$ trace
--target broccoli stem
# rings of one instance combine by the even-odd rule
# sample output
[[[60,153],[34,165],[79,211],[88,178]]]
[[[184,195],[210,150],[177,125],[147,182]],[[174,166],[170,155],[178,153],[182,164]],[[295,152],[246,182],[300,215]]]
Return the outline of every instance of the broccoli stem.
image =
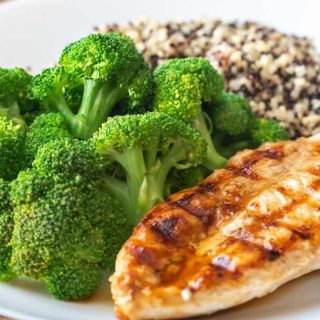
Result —
[[[161,188],[157,183],[157,182],[152,173],[148,172],[148,174],[146,174],[144,178],[139,192],[137,204],[138,212],[136,220],[137,224],[144,216],[155,204],[160,202],[163,200],[161,192]]]
[[[69,127],[70,128],[74,121],[75,117],[75,116],[68,106],[63,95],[63,94],[62,90],[58,92],[51,98],[51,102],[63,116],[64,116]]]
[[[27,125],[23,118],[22,117],[20,112],[20,108],[17,102],[18,101],[8,101],[6,105],[0,104],[0,116],[2,117],[6,117],[9,119],[10,119],[15,123],[21,126],[21,128],[25,129],[26,130],[27,129]]]
[[[110,193],[119,200],[131,224],[135,226],[151,208],[158,203],[164,200],[163,196],[165,193],[167,177],[172,168],[179,166],[179,162],[185,159],[185,151],[182,143],[177,143],[172,146],[170,151],[160,159],[156,156],[158,152],[155,146],[144,152],[140,148],[126,149],[122,155],[113,150],[109,155],[121,166],[126,173],[126,182],[114,177],[109,176],[105,178],[105,186]]]
[[[140,196],[143,183],[146,176],[146,170],[144,156],[142,150],[139,148],[128,149],[124,151],[123,155],[117,153],[117,151],[113,151],[110,155],[115,162],[119,163],[125,172],[126,173],[127,181],[125,182],[115,177],[105,177],[105,185],[107,189],[113,196],[119,200],[129,221],[133,226],[137,224],[144,213],[140,213],[143,208],[143,204],[140,204],[140,200],[144,201]]]
[[[161,186],[162,194],[164,194],[165,187],[165,183],[166,183],[168,175],[171,169],[174,168],[178,166],[180,161],[181,161],[186,158],[186,153],[185,149],[182,144],[183,143],[177,143],[173,145],[171,149],[166,155],[161,158],[161,166],[158,173],[157,178],[157,183]]]
[[[64,115],[70,131],[73,136],[82,139],[89,139],[107,118],[116,104],[125,96],[125,90],[119,87],[117,87],[111,82],[99,82],[92,80],[86,80],[84,83],[84,90],[81,105],[77,114],[74,114],[69,107],[64,99],[62,91],[58,93],[53,97],[52,101],[58,110],[60,112]]]
[[[206,122],[205,117],[203,112],[200,112],[197,117],[194,121],[194,125],[200,132],[204,138],[207,143],[207,156],[203,164],[204,166],[213,171],[214,170],[223,167],[226,163],[227,162],[226,158],[225,158],[219,154],[214,145]]]
[[[94,80],[86,80],[84,83],[84,91],[81,106],[77,115],[76,116],[76,121],[72,131],[73,131],[74,135],[80,138],[86,139],[90,138],[93,134],[107,118],[116,104],[125,96],[125,90],[114,85],[111,81],[107,82],[98,82]]]
[[[147,170],[147,174],[144,179],[140,189],[138,206],[139,212],[138,221],[151,209],[158,203],[163,201],[166,193],[166,183],[170,170],[175,167],[179,166],[179,162],[185,159],[185,149],[181,143],[177,143],[172,146],[170,151],[164,156],[159,159],[158,160],[155,156],[154,148],[147,151],[146,158],[149,159],[149,165]],[[150,159],[154,159],[153,165],[150,161]]]

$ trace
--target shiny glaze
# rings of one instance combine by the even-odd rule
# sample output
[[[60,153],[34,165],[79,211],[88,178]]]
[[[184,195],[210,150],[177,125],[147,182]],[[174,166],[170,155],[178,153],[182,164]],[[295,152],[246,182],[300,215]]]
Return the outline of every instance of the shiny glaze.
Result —
[[[305,241],[311,249],[317,247],[320,243],[320,140],[301,139],[294,142],[283,142],[266,145],[256,150],[241,152],[231,159],[225,168],[217,171],[196,187],[178,193],[172,196],[165,202],[157,206],[141,221],[119,255],[116,272],[112,279],[112,288],[119,313],[127,308],[121,299],[126,296],[130,301],[130,308],[134,308],[135,299],[144,296],[146,302],[152,296],[169,305],[188,303],[195,293],[213,289],[226,283],[235,286],[243,285],[249,270],[258,270],[270,265],[282,262],[288,252],[296,250]],[[181,299],[181,292],[187,289],[188,295],[186,299]],[[139,316],[130,316],[129,319],[140,319]],[[169,291],[172,297],[167,299]]]

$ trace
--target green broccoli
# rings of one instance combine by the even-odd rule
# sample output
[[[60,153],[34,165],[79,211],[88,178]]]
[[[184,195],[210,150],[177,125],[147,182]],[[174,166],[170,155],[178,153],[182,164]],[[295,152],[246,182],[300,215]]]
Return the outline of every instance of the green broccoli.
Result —
[[[154,110],[164,112],[181,120],[192,123],[194,127],[200,131],[207,144],[207,156],[204,161],[204,166],[211,170],[225,166],[226,159],[218,153],[212,141],[210,134],[210,125],[207,124],[209,120],[203,110],[204,104],[210,103],[220,95],[223,89],[223,80],[217,72],[206,59],[193,57],[194,58],[174,59],[170,60],[156,68],[154,75],[155,79],[155,91]]]
[[[272,142],[288,140],[290,138],[288,132],[282,127],[280,123],[274,120],[270,120],[261,118],[254,118],[251,123],[251,126],[248,131],[244,133],[237,136],[232,136],[224,135],[221,133],[216,136],[215,144],[220,153],[226,157],[230,157],[240,150],[246,149],[250,149],[258,147],[262,144],[266,142]]]
[[[36,156],[37,152],[42,146],[51,141],[58,140],[62,140],[71,136],[64,118],[62,114],[58,113],[44,113],[37,117],[34,121],[30,126],[28,131],[26,135],[25,147],[27,164],[30,166],[32,162]]]
[[[251,143],[252,147],[257,147],[262,144],[266,142],[272,142],[289,140],[289,135],[286,129],[281,126],[280,123],[274,120],[270,120],[261,118],[258,118],[254,120],[251,130]]]
[[[167,186],[168,186],[167,194],[168,196],[173,193],[186,189],[194,187],[204,179],[205,175],[202,168],[200,166],[196,167],[192,167],[184,170],[180,170],[174,169],[170,172]]]
[[[8,281],[14,279],[16,275],[11,266],[11,248],[10,243],[13,227],[13,212],[10,200],[10,187],[9,183],[2,179],[0,179],[0,281]]]
[[[32,122],[35,116],[41,112],[40,106],[30,95],[29,91],[32,80],[32,76],[24,70],[20,68],[16,68],[8,69],[0,68],[0,116],[4,116],[13,120],[16,124],[20,124],[22,127],[26,128],[28,124]]]
[[[115,116],[104,123],[100,130],[94,134],[93,141],[96,146],[97,152],[103,155],[106,162],[110,169],[110,173],[105,180],[107,189],[123,206],[125,212],[134,226],[144,215],[150,209],[157,203],[163,201],[166,195],[168,174],[173,168],[182,169],[199,165],[204,159],[206,152],[206,144],[200,133],[187,123],[160,112],[150,112],[142,115]]]
[[[19,172],[19,171],[23,169],[25,165],[25,137],[24,132],[20,125],[16,124],[11,120],[9,120],[5,117],[0,117],[0,178],[7,180],[11,180],[15,179]]]
[[[227,92],[223,92],[217,99],[216,98],[209,109],[208,107],[208,113],[210,117],[213,124],[214,132],[213,134],[214,136],[216,131],[233,136],[242,134],[249,130],[253,117],[253,116],[249,102],[244,98],[238,95],[231,93]]]
[[[64,49],[59,61],[59,66],[45,70],[33,79],[32,88],[33,97],[50,106],[51,110],[58,111],[65,117],[66,122],[73,137],[88,139],[115,110],[119,112],[124,109],[128,112],[141,111],[141,108],[149,106],[152,98],[153,88],[152,72],[140,53],[136,49],[132,40],[125,36],[118,33],[109,33],[104,35],[100,34],[93,34],[71,44]],[[79,101],[79,95],[83,96],[77,110],[73,101]]]
[[[121,244],[115,245],[119,239],[108,237],[118,237],[122,230],[112,233],[108,231],[118,227],[124,219],[118,202],[112,199],[104,188],[103,169],[100,163],[100,158],[96,153],[93,145],[88,142],[69,139],[50,141],[39,150],[31,168],[21,172],[16,180],[12,184],[11,197],[14,209],[14,228],[11,241],[12,249],[12,255],[11,262],[16,273],[28,276],[32,278],[44,281],[50,293],[58,299],[69,300],[83,299],[91,295],[100,283],[106,266],[112,268],[110,256],[114,257],[116,253],[109,250],[119,251]]]

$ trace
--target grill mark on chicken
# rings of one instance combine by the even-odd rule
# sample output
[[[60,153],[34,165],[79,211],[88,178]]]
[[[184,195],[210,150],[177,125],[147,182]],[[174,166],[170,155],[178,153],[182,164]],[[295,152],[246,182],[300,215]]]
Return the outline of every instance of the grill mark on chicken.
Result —
[[[211,182],[207,182],[201,183],[197,186],[197,191],[200,193],[215,192],[217,188],[217,187],[216,183],[209,181]]]
[[[258,152],[260,155],[260,159],[267,158],[275,160],[279,160],[283,158],[284,157],[283,148],[283,144],[279,144],[275,147],[268,148],[264,150],[258,150]]]
[[[262,151],[258,150],[257,150],[253,153],[251,153],[249,157],[244,159],[239,165],[226,165],[225,169],[230,171],[236,176],[243,176],[253,180],[259,180],[261,177],[253,170],[254,165],[260,161],[265,158],[267,158],[275,160],[280,160],[282,159],[284,155],[280,147],[276,148],[270,148]]]
[[[135,259],[137,263],[142,265],[146,265],[153,268],[157,268],[158,262],[157,256],[155,251],[145,246],[141,246],[132,244],[132,245],[127,246],[128,250]]]
[[[320,164],[317,164],[315,165],[310,168],[309,168],[308,172],[309,170],[309,173],[314,174],[312,175],[320,176]]]
[[[170,241],[174,241],[176,238],[175,232],[175,228],[178,222],[179,218],[177,217],[173,217],[169,218],[152,223],[151,228],[154,231],[158,233],[166,239],[164,240]]]
[[[269,220],[264,222],[261,218],[260,223],[251,225],[246,228],[237,230],[229,235],[222,244],[220,244],[222,254],[208,264],[214,266],[213,270],[206,270],[196,281],[196,286],[191,287],[194,292],[198,290],[206,288],[207,285],[212,285],[213,281],[228,278],[236,280],[249,268],[257,267],[266,261],[273,262],[280,258],[283,253],[288,251],[299,239],[308,240],[312,237],[312,230],[311,226],[308,226],[300,228],[293,228],[282,222]],[[256,239],[255,231],[256,232],[269,227],[283,227],[288,229],[292,234],[287,240],[274,244],[271,248],[251,241],[250,239]],[[242,247],[241,252],[250,252],[255,251],[259,253],[255,260],[249,260],[247,264],[242,265],[238,268],[231,258],[224,254],[224,249],[238,243],[240,243]],[[284,215],[279,210],[275,210],[275,214],[280,218]],[[298,206],[299,202],[295,202],[293,206]],[[236,251],[231,254],[236,257]],[[292,206],[288,204],[287,209]]]
[[[210,265],[211,266],[211,270],[207,273],[205,277],[208,278],[205,280],[210,280],[210,276],[211,276],[217,280],[222,280],[228,277],[233,278],[231,279],[235,280],[239,279],[242,275],[242,272],[239,270],[235,268],[234,270],[227,268],[225,266],[218,264],[213,261]],[[198,289],[200,288],[198,284]]]
[[[249,178],[253,180],[257,180],[260,179],[259,175],[257,174],[253,171],[253,167],[257,162],[259,160],[255,159],[254,159],[246,161],[243,165],[242,163],[241,167],[230,165],[225,168],[233,173],[233,175],[238,176],[243,176]]]
[[[230,160],[226,168],[217,171],[196,187],[171,196],[169,200],[154,208],[140,224],[122,250],[115,274],[112,279],[112,289],[118,311],[124,310],[131,320],[150,319],[173,319],[177,317],[200,315],[244,302],[253,298],[251,292],[256,290],[255,296],[261,296],[296,276],[311,270],[315,255],[320,255],[318,248],[320,244],[320,194],[320,136],[316,139],[301,139],[295,142],[282,142],[266,145],[257,150],[241,152]],[[232,294],[227,299],[220,297],[231,290]],[[242,290],[249,287],[251,291]],[[145,294],[145,287],[149,293]],[[272,284],[269,288],[266,283]]]
[[[215,212],[215,207],[213,207],[208,210],[200,206],[196,206],[192,204],[192,199],[193,199],[195,195],[192,195],[192,196],[181,199],[172,204],[182,209],[185,211],[189,214],[196,217],[197,218],[202,221],[202,223],[206,226],[212,224],[213,217]]]
[[[311,226],[303,226],[299,228],[290,228],[290,229],[293,233],[297,235],[303,240],[308,240],[312,238],[313,234],[312,229],[311,231]]]

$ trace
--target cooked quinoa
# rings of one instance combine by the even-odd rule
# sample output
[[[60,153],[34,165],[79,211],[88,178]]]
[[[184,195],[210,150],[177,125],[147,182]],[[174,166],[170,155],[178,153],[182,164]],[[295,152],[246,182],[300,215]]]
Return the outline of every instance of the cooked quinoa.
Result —
[[[100,32],[119,31],[131,37],[139,49],[153,68],[170,58],[193,56],[200,56],[208,58],[214,67],[224,76],[226,89],[244,96],[249,100],[254,112],[258,115],[279,120],[289,130],[292,137],[303,135],[308,136],[320,132],[320,57],[310,39],[285,34],[264,25],[252,22],[236,23],[226,23],[216,19],[199,19],[187,22],[176,21],[162,22],[148,18],[142,18],[136,21],[123,24],[110,24],[96,29]]]

